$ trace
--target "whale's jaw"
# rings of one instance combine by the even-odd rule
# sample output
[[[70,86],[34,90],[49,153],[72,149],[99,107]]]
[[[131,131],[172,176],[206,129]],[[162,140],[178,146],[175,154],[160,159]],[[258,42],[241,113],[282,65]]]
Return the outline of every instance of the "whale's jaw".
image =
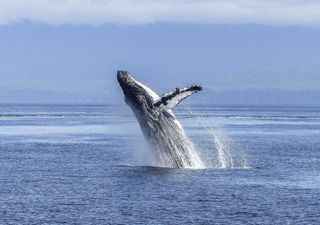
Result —
[[[133,78],[128,71],[118,71],[117,74],[117,78],[120,85],[123,91],[125,97],[125,101],[132,109],[136,111],[136,110],[141,111],[142,109],[149,108],[153,108],[154,101],[158,98],[158,95],[149,88]]]
[[[123,91],[125,98],[129,100],[130,99],[134,100],[141,91],[136,83],[133,79],[131,75],[126,71],[118,71],[117,74],[117,79]]]
[[[136,90],[133,89],[138,88],[134,85],[136,85],[132,77],[129,73],[130,72],[124,71],[118,71],[117,74],[117,79],[125,95],[129,95]]]
[[[140,110],[145,102],[146,97],[146,93],[144,91],[135,81],[130,74],[126,71],[118,71],[117,74],[117,78],[120,85],[122,89],[124,94],[125,102],[135,111]]]

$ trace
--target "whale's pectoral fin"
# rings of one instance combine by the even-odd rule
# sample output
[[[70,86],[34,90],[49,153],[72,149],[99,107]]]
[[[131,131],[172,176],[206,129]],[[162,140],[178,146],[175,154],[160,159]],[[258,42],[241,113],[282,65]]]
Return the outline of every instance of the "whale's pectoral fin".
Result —
[[[186,98],[195,93],[203,89],[201,88],[203,87],[196,85],[192,85],[192,86],[181,89],[178,88],[177,87],[175,91],[164,94],[161,98],[154,103],[154,106],[159,107],[164,109],[169,110],[176,106],[177,105]]]

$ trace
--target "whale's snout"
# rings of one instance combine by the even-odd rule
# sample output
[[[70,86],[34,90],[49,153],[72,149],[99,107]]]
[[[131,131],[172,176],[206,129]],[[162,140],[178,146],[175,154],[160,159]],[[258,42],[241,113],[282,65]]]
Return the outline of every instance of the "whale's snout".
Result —
[[[131,78],[131,77],[128,71],[117,71],[117,77],[118,81],[121,86],[124,85],[128,84],[130,82]]]
[[[117,71],[117,79],[119,83],[125,94],[127,94],[128,90],[132,88],[132,86],[134,83],[132,78],[128,71]]]
[[[117,71],[117,79],[124,93],[126,102],[131,104],[133,102],[139,102],[138,97],[138,96],[143,94],[141,87],[138,85],[136,80],[132,77],[128,71]]]

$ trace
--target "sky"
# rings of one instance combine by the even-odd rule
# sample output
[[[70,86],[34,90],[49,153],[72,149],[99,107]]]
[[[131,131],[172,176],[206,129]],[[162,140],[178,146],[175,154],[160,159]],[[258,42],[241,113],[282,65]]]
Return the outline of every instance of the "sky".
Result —
[[[122,93],[116,82],[115,75],[117,70],[128,70],[138,78],[148,84],[160,94],[175,88],[195,83],[204,85],[204,94],[196,97],[194,101],[206,101],[219,104],[227,103],[234,104],[287,104],[320,104],[320,1],[280,0],[276,1],[246,0],[215,0],[211,1],[173,0],[144,1],[140,0],[108,0],[0,0],[0,103],[43,103],[111,103],[122,101]]]

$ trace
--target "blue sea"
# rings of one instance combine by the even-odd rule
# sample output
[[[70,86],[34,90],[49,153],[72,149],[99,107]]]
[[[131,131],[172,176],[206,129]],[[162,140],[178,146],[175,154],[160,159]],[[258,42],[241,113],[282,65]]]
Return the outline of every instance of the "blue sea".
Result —
[[[155,167],[150,160],[151,154],[145,143],[139,126],[130,109],[123,104],[119,106],[107,105],[0,105],[0,224],[224,224],[320,224],[320,107],[308,106],[225,106],[197,105],[179,106],[174,112],[195,145],[199,154],[207,167],[203,169],[176,169]]]

